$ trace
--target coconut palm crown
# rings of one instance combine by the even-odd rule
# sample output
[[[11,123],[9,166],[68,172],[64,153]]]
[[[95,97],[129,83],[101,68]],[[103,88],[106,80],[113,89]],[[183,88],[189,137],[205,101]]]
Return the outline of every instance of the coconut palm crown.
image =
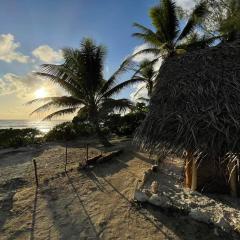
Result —
[[[203,36],[199,36],[196,32],[197,27],[202,20],[207,14],[207,10],[206,5],[204,1],[200,2],[193,10],[188,20],[183,28],[180,27],[180,20],[177,16],[177,8],[175,2],[171,0],[161,0],[159,5],[154,7],[150,9],[149,14],[152,21],[152,24],[155,29],[155,31],[148,28],[140,24],[136,23],[133,25],[141,31],[133,34],[133,36],[137,37],[147,43],[148,47],[134,54],[131,58],[133,58],[137,55],[142,54],[147,54],[151,53],[158,57],[160,56],[164,58],[177,54],[180,54],[192,48],[193,43],[195,47],[205,47],[212,43],[216,39],[210,39]],[[190,36],[195,32],[195,37],[194,39]]]
[[[142,61],[141,60],[139,67],[135,72],[132,78],[135,79],[139,79],[139,81],[140,81],[146,84],[146,85],[142,87],[136,92],[135,96],[142,90],[146,87],[147,88],[148,96],[149,98],[152,94],[154,83],[155,78],[157,74],[157,72],[154,68],[154,64],[152,64],[150,60],[146,59]]]
[[[40,71],[36,72],[36,75],[49,79],[64,89],[68,93],[66,96],[54,97],[48,97],[32,100],[29,104],[37,102],[45,102],[42,106],[33,111],[32,114],[48,110],[52,108],[58,108],[58,109],[44,118],[44,120],[49,120],[53,118],[67,114],[72,114],[76,112],[79,117],[83,116],[88,118],[89,122],[93,125],[100,140],[105,146],[110,144],[102,133],[100,126],[101,119],[109,113],[115,110],[123,111],[124,110],[131,107],[131,102],[127,99],[115,99],[112,97],[129,84],[133,84],[139,81],[138,79],[131,79],[116,85],[116,78],[126,69],[122,66],[106,81],[103,76],[104,60],[106,54],[104,46],[97,45],[90,39],[84,39],[81,43],[80,49],[75,49],[67,48],[63,49],[64,63],[59,65],[49,64],[42,65]]]

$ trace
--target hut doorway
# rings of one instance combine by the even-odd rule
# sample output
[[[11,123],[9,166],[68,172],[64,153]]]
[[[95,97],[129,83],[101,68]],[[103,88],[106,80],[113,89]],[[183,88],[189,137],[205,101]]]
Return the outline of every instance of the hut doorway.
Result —
[[[193,191],[198,191],[208,193],[232,194],[230,195],[236,198],[239,194],[240,190],[240,183],[238,177],[239,176],[238,171],[237,162],[232,162],[228,164],[223,164],[220,166],[213,162],[205,160],[203,164],[199,164],[199,162],[194,158],[193,154],[189,154],[185,159],[184,172],[184,186],[191,189]]]

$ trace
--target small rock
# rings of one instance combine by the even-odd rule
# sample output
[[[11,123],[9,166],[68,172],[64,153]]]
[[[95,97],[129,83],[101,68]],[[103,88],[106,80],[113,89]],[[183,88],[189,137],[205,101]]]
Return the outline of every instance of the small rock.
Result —
[[[134,194],[134,199],[140,202],[145,202],[149,199],[146,193],[143,192],[139,190],[136,190]]]
[[[170,199],[165,196],[159,196],[156,194],[151,194],[153,195],[149,198],[148,202],[156,206],[159,206],[165,208],[163,207],[168,207],[170,205],[169,200]]]
[[[192,209],[189,214],[190,217],[197,221],[202,222],[207,224],[211,223],[211,214],[206,211],[197,209]]]
[[[142,193],[143,192],[144,193],[149,197],[153,196],[152,195],[151,191],[147,189],[143,189]]]

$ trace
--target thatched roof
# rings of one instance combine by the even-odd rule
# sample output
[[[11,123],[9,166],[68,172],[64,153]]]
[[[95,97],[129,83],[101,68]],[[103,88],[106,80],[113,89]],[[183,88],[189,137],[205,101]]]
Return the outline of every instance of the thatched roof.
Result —
[[[188,53],[182,56],[172,57],[165,61],[161,67],[153,95],[150,104],[150,112],[137,132],[135,138],[135,142],[145,150],[172,153],[181,155],[186,151],[203,155],[207,155],[210,159],[216,160],[230,154],[235,153],[240,153],[240,40],[234,42],[222,44],[214,47]]]

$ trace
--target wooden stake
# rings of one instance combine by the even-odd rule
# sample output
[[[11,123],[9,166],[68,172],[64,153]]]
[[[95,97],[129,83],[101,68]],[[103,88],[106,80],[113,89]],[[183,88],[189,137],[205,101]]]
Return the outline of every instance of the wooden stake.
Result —
[[[185,178],[184,180],[186,189],[187,188],[191,188],[192,180],[192,159],[191,161],[188,157],[185,162],[184,171],[185,169]]]
[[[66,142],[65,155],[65,172],[67,171],[66,167],[67,169],[67,159],[68,161],[67,156],[68,152],[67,151],[67,144]]]
[[[197,160],[193,159],[192,164],[192,178],[191,189],[192,191],[196,191],[197,187],[197,170],[196,161]]]
[[[39,185],[37,171],[37,166],[36,161],[37,160],[33,159],[34,170],[35,174],[35,179],[36,185],[38,188]]]
[[[88,153],[89,144],[87,142],[86,147],[86,161],[88,161],[88,156],[89,158]]]
[[[229,176],[230,180],[229,178],[230,186],[230,193],[232,197],[237,197],[238,193],[237,195],[237,170],[236,163],[234,160],[232,163],[231,161],[229,168],[230,168],[229,171]]]

